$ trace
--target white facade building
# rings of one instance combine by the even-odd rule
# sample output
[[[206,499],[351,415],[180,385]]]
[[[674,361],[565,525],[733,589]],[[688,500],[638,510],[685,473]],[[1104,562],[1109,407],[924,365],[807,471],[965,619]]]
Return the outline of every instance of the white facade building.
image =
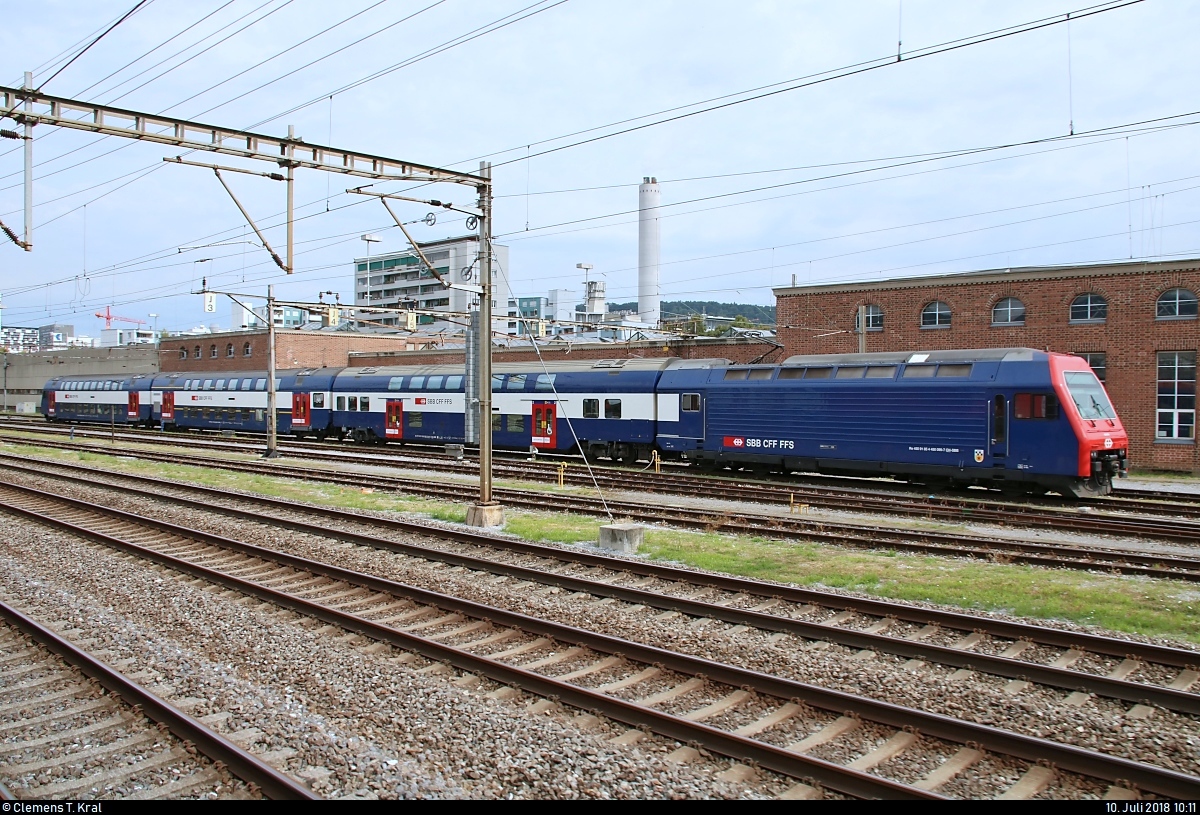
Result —
[[[444,288],[429,270],[424,268],[416,252],[410,249],[355,259],[354,305],[390,308],[414,308],[463,314],[471,311],[478,296],[466,290]],[[479,285],[478,260],[479,246],[477,234],[422,243],[420,248],[435,269],[447,282]],[[493,250],[493,312],[497,319],[492,330],[505,334],[506,324],[503,320],[509,300],[514,300],[510,285],[508,246],[494,245]],[[460,317],[439,318],[422,314],[417,320],[421,331],[462,331],[465,319]],[[364,315],[360,313],[360,319],[377,325],[396,326],[403,324],[402,316],[395,314]]]

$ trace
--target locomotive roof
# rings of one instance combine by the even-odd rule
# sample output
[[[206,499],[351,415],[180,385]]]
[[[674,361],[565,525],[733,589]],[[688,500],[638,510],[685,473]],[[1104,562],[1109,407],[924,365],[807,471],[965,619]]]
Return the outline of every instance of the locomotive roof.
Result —
[[[788,357],[781,364],[785,366],[843,365],[859,363],[897,364],[911,362],[935,363],[942,362],[1004,361],[1008,362],[1029,361],[1046,356],[1044,352],[1028,348],[994,348],[990,349],[972,349],[892,352],[857,354],[800,355]]]

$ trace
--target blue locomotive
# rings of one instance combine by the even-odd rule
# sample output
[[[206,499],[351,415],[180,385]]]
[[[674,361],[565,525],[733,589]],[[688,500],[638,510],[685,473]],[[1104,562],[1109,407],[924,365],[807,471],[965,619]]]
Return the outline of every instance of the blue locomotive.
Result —
[[[728,466],[766,471],[815,471],[905,478],[933,485],[978,485],[1079,496],[1107,494],[1114,476],[1125,474],[1128,439],[1103,387],[1082,358],[1027,349],[976,350],[793,357],[774,365],[742,365],[723,360],[639,359],[497,364],[492,372],[492,436],[497,447],[567,452],[622,461],[647,460],[653,453],[711,468]],[[466,435],[471,393],[461,365],[307,369],[277,372],[277,430],[299,436],[350,438],[360,442],[461,443]],[[164,374],[120,380],[55,379],[46,384],[42,412],[51,420],[158,424],[177,429],[266,430],[266,372]]]

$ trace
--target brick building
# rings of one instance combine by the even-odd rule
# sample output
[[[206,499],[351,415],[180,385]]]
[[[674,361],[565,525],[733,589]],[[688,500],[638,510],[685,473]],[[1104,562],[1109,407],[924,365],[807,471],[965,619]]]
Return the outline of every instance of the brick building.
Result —
[[[194,371],[267,370],[267,332],[261,328],[252,330],[163,338],[159,347],[160,369],[165,372]],[[427,336],[416,342],[407,335],[374,335],[355,332],[276,330],[276,364],[279,369],[345,366],[351,352],[405,351],[426,346],[430,340]]]
[[[866,306],[865,348],[868,352],[937,350],[954,348],[1027,347],[1078,354],[1087,358],[1106,386],[1130,436],[1130,459],[1135,468],[1200,472],[1200,457],[1195,438],[1196,357],[1200,342],[1196,295],[1200,292],[1200,259],[1165,262],[1128,262],[1090,266],[1033,267],[888,280],[776,289],[778,336],[789,354],[853,353],[859,350],[858,307]]]

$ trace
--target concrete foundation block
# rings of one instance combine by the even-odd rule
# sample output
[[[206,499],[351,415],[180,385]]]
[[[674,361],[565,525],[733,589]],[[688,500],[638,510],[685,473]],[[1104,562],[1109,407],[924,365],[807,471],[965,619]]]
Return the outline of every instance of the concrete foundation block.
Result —
[[[624,554],[633,554],[637,552],[644,539],[644,527],[636,524],[613,524],[600,527],[599,547]]]
[[[477,504],[469,507],[466,522],[469,526],[480,527],[499,527],[504,525],[504,511],[502,506],[498,504]]]

